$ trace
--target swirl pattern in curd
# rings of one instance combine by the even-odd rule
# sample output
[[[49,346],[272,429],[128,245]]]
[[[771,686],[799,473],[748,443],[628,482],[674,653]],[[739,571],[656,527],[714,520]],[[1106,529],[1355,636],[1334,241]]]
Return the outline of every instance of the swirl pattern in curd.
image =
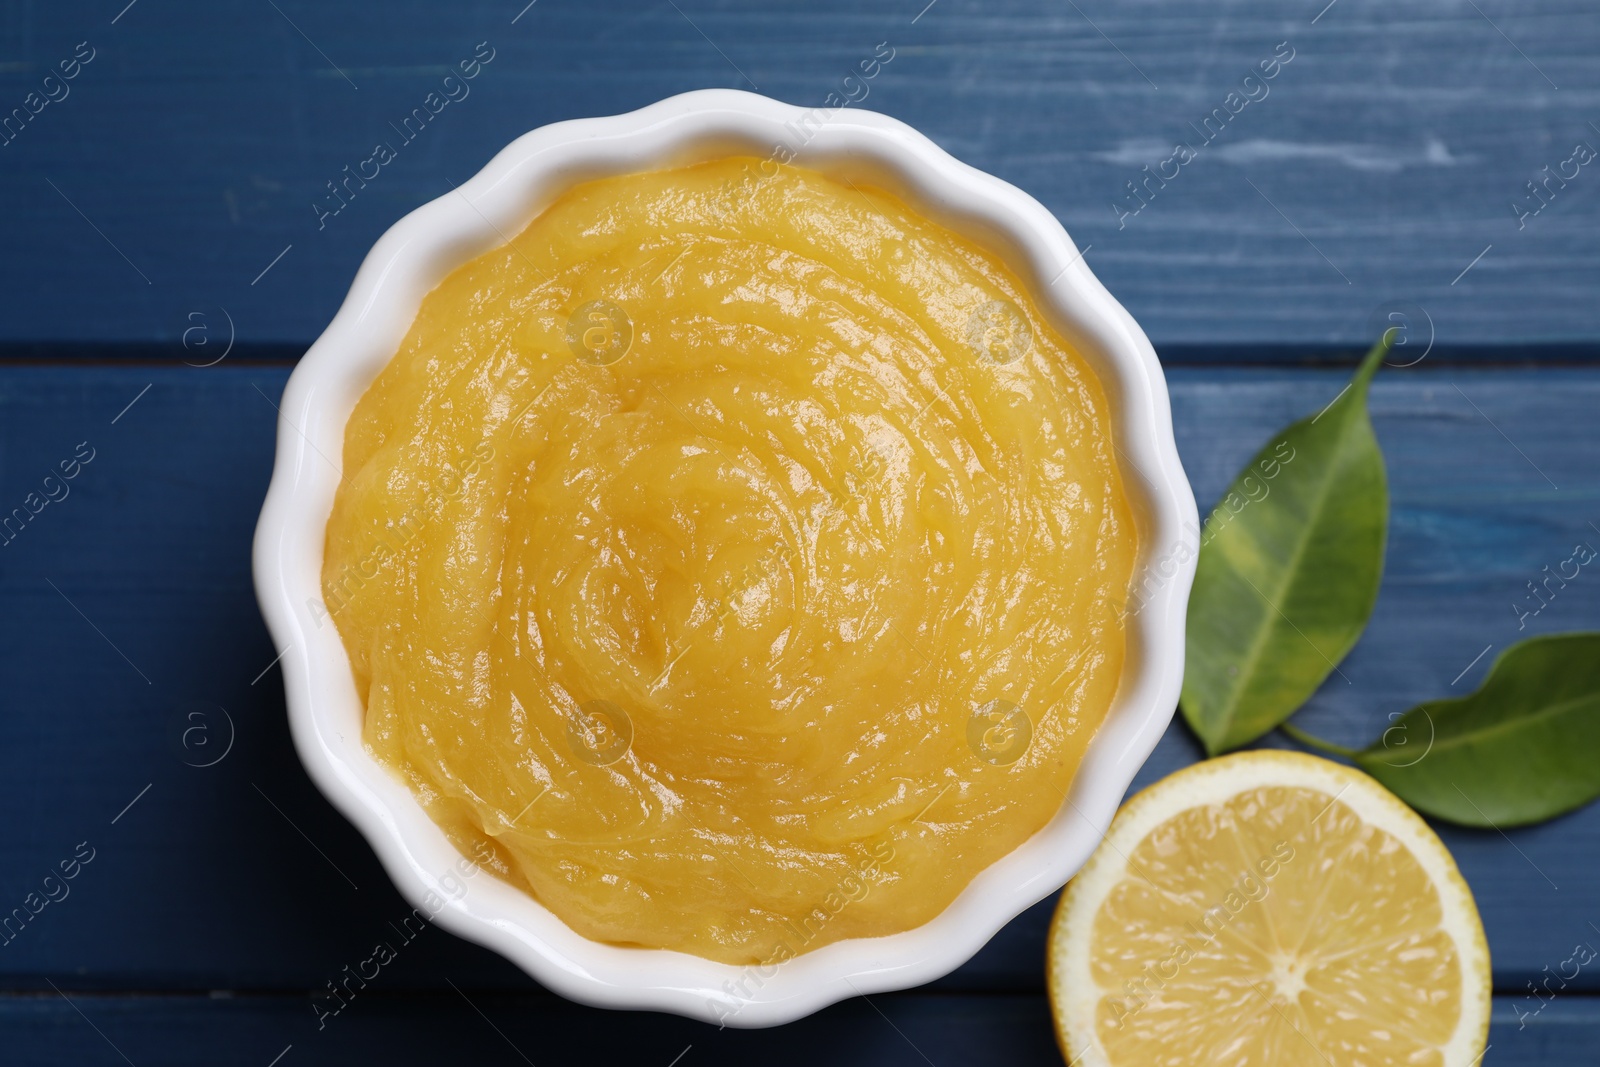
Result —
[[[342,480],[327,531],[323,591],[366,704],[365,740],[456,841],[589,939],[682,951],[736,964],[774,963],[840,939],[905,931],[934,917],[981,871],[1051,820],[1118,686],[1124,663],[1124,613],[1138,536],[1115,456],[1108,403],[1100,382],[995,255],[922,217],[893,195],[796,168],[736,158],[588,182],[568,190],[511,242],[464,265],[427,297],[401,349],[359,402],[347,425]]]

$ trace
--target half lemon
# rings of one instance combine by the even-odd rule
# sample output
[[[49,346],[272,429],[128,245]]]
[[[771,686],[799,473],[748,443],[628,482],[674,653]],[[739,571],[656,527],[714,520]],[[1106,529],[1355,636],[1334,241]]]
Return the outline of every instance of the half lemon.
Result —
[[[1059,1041],[1071,1067],[1188,1067],[1197,1063],[1250,1067],[1471,1067],[1485,1051],[1491,994],[1489,954],[1475,903],[1449,852],[1423,820],[1369,776],[1326,760],[1282,751],[1252,751],[1195,764],[1142,791],[1121,808],[1100,847],[1064,892],[1049,934],[1048,981]]]

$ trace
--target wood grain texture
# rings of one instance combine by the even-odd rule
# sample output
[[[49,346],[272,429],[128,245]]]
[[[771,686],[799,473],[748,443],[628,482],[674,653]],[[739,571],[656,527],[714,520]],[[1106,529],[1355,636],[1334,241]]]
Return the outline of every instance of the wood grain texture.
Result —
[[[1590,163],[1529,191],[1582,143],[1600,148],[1600,9],[1581,0],[1309,0],[1305,4],[994,0],[536,0],[155,3],[0,4],[0,519],[60,488],[61,464],[78,464],[64,496],[0,535],[0,916],[88,848],[67,895],[0,939],[0,1060],[7,1064],[625,1063],[1058,1063],[1041,982],[1050,900],[1019,916],[967,965],[924,990],[853,1001],[776,1032],[725,1032],[663,1015],[602,1013],[557,999],[495,955],[430,928],[348,1009],[319,1031],[308,993],[362,959],[406,909],[362,840],[309,784],[290,747],[273,649],[255,607],[247,551],[271,465],[276,403],[290,364],[331,318],[365,252],[392,222],[470,176],[517,134],[555,120],[625,111],[694,87],[740,87],[819,107],[880,41],[896,49],[861,103],[917,126],[954,154],[1029,191],[1054,212],[1161,349],[1170,371],[1179,447],[1204,508],[1270,432],[1333,399],[1347,371],[1273,369],[1356,355],[1402,309],[1423,364],[1380,373],[1371,400],[1394,503],[1384,585],[1370,630],[1295,722],[1329,739],[1359,746],[1415,702],[1473,688],[1494,656],[1521,635],[1600,627],[1600,577],[1586,569],[1541,605],[1528,590],[1583,542],[1600,547],[1599,380],[1599,171]],[[1600,806],[1505,834],[1441,828],[1484,912],[1498,993],[1488,1064],[1586,1064],[1600,1045],[1600,971],[1585,970],[1544,1007],[1529,991],[1583,942],[1600,946]],[[369,155],[481,41],[495,51],[482,73],[337,214],[318,220],[330,183]],[[1283,41],[1295,57],[1211,139],[1194,130]],[[1201,755],[1182,724],[1172,727],[1135,783],[1141,788]],[[19,121],[28,100],[84,41],[95,52],[61,98]],[[1126,197],[1181,139],[1199,149],[1174,179]],[[1461,368],[1468,360],[1547,363],[1522,370]]]
[[[161,1064],[165,1067],[342,1067],[349,1064],[635,1064],[650,1067],[715,1067],[757,1063],[779,1067],[848,1063],[888,1067],[1061,1065],[1046,999],[1041,995],[973,995],[887,994],[841,1004],[789,1026],[767,1031],[718,1030],[709,1025],[646,1012],[623,1016],[571,1004],[548,995],[512,995],[460,985],[437,994],[398,994],[369,990],[319,1030],[305,995],[109,996],[74,992],[68,984],[43,996],[0,1000],[0,1033],[11,1035],[6,1048],[7,1067],[58,1067],[63,1063],[88,1065]],[[1499,1067],[1590,1064],[1600,1039],[1600,1007],[1593,998],[1558,997],[1533,1017],[1509,998],[1496,997],[1491,1018],[1489,1064]]]
[[[49,905],[0,950],[0,988],[48,992],[47,979],[95,990],[311,990],[364,956],[406,909],[360,838],[313,789],[290,749],[273,649],[258,616],[249,574],[248,545],[268,475],[282,368],[223,365],[212,368],[0,367],[0,503],[15,507],[85,441],[95,451],[62,500],[49,504],[0,550],[0,598],[7,620],[0,660],[7,714],[0,716],[0,798],[9,822],[0,840],[0,913],[20,904],[81,841],[96,851],[63,900]],[[1520,633],[1511,607],[1546,565],[1566,558],[1578,540],[1600,545],[1600,473],[1595,467],[1600,370],[1429,370],[1381,371],[1370,398],[1376,431],[1388,458],[1394,514],[1385,580],[1370,631],[1296,721],[1333,740],[1358,744],[1382,733],[1390,715],[1424,699],[1473,687],[1486,669],[1485,645],[1502,648]],[[1443,828],[1485,915],[1499,990],[1516,995],[1595,932],[1594,856],[1600,855],[1600,806],[1540,826],[1501,834]],[[1193,369],[1170,375],[1179,445],[1203,507],[1271,431],[1332,399],[1344,383],[1341,373]],[[537,987],[499,957],[432,930],[384,978],[393,990],[439,990],[442,975],[475,988],[525,991]],[[1047,902],[1017,919],[970,963],[935,986],[944,992],[1031,992],[1040,989]],[[1600,578],[1583,571],[1522,632],[1600,628]],[[1143,786],[1199,757],[1193,737],[1175,724],[1135,783]],[[183,746],[180,732],[199,721],[217,747]],[[214,766],[195,766],[219,753],[229,722],[234,744]],[[1600,989],[1586,970],[1571,988]]]
[[[1538,215],[1526,183],[1560,166],[1579,141],[1598,147],[1600,10],[1582,0],[1543,3],[1321,0],[1287,6],[1255,0],[1202,9],[1168,0],[1137,4],[1025,0],[824,0],[571,3],[564,0],[371,4],[225,1],[212,4],[58,5],[11,0],[0,28],[0,115],[10,114],[84,40],[96,51],[60,101],[45,105],[0,147],[0,193],[9,209],[0,237],[0,353],[89,341],[177,355],[192,313],[233,316],[241,344],[296,350],[321,332],[374,239],[404,213],[462,182],[516,135],[553,120],[625,111],[692,87],[755,87],[782,100],[819,107],[879,41],[896,49],[861,103],[913,123],[959,157],[1033,192],[1066,224],[1095,269],[1164,349],[1266,345],[1257,358],[1317,345],[1365,347],[1382,323],[1372,313],[1390,300],[1424,308],[1443,346],[1488,345],[1507,354],[1546,344],[1587,359],[1600,332],[1592,298],[1600,273],[1591,243],[1600,214],[1600,173],[1576,164],[1550,185]],[[398,142],[397,126],[481,40],[496,52],[492,63],[410,143]],[[335,216],[320,221],[313,204],[381,141],[394,140],[400,153]],[[1295,57],[1208,141],[1194,130],[1284,41]],[[1133,216],[1126,186],[1169,156],[1180,139],[1199,152]]]

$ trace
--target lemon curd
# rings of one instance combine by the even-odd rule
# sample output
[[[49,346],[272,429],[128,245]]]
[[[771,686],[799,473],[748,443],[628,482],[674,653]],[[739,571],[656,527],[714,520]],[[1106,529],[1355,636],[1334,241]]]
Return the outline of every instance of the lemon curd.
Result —
[[[593,180],[565,192],[512,241],[460,267],[426,298],[399,351],[358,403],[346,427],[342,480],[327,531],[323,592],[366,705],[365,741],[457,843],[591,940],[678,950],[733,964],[772,964],[843,938],[889,935],[931,920],[980,872],[1050,821],[1117,689],[1124,662],[1124,610],[1138,541],[1101,384],[998,259],[880,190],[750,158]]]

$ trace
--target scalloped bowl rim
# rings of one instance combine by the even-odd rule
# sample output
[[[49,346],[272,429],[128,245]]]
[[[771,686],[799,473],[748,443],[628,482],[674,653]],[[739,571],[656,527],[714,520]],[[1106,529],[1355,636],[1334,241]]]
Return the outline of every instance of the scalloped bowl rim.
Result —
[[[321,792],[363,833],[401,894],[447,930],[503,954],[553,991],[594,1006],[661,1010],[737,1027],[789,1022],[849,996],[918,986],[960,967],[1015,915],[1064,885],[1099,843],[1128,786],[1171,720],[1181,686],[1186,601],[1194,570],[1198,515],[1174,442],[1166,384],[1151,344],[1132,318],[1099,283],[1058,221],[1030,195],[958,161],[898,119],[859,109],[804,109],[741,91],[700,89],[621,115],[555,123],[518,137],[464,185],[406,215],[381,237],[362,264],[336,317],[295,368],[282,395],[274,470],[255,536],[253,567],[260,606],[281,658],[291,732],[302,763]],[[647,169],[740,151],[766,156],[781,145],[794,152],[793,162],[893,187],[922,212],[999,250],[1049,318],[1092,363],[1107,390],[1142,538],[1137,575],[1158,574],[1140,611],[1128,617],[1129,661],[1112,707],[1091,743],[1060,812],[1043,829],[978,875],[946,910],[921,927],[888,936],[841,940],[775,965],[737,967],[678,952],[603,944],[579,936],[522,890],[484,873],[462,857],[405,786],[366,751],[361,738],[362,708],[342,642],[319,602],[324,533],[339,478],[345,424],[359,397],[399,347],[425,295],[456,267],[519,233],[560,191],[587,177]]]

